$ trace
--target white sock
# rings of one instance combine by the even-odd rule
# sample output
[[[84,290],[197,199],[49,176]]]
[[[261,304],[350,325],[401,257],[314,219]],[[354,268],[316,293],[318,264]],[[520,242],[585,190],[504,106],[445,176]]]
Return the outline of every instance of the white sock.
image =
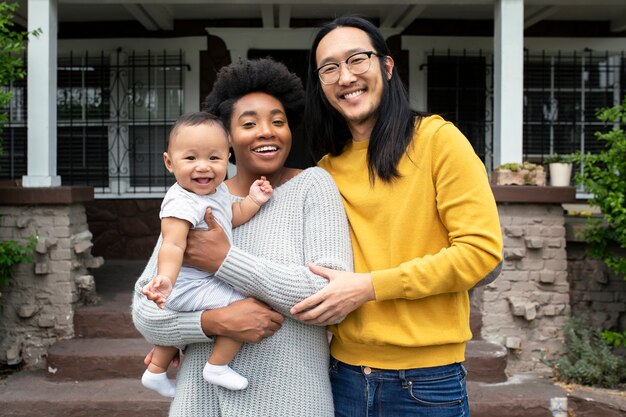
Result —
[[[213,365],[209,363],[206,363],[203,372],[203,377],[207,382],[218,385],[231,390],[240,390],[245,389],[248,385],[248,380],[236,372],[227,365]]]
[[[161,395],[167,397],[175,397],[175,382],[167,378],[166,372],[158,373],[154,373],[146,370],[143,375],[141,379],[143,386],[147,388],[155,391]]]

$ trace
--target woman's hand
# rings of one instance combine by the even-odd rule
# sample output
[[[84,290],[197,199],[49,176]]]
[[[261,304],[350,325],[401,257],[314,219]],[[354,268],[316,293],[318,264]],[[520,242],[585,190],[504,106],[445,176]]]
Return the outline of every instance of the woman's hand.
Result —
[[[256,343],[267,337],[271,336],[280,329],[285,318],[262,302],[252,298],[247,298],[235,302],[225,307],[217,309],[204,311],[202,315],[201,322],[202,328],[205,334],[209,336],[225,336],[238,341],[249,343]]]
[[[188,234],[186,248],[183,261],[185,265],[192,266],[205,271],[213,273],[218,270],[226,257],[230,249],[230,244],[224,231],[215,220],[209,207],[205,214],[205,220],[208,226],[208,230],[190,230]]]
[[[179,350],[172,360],[171,364],[174,368],[178,368],[180,364],[180,360],[181,356],[180,350]],[[152,359],[154,352],[154,347],[153,347],[144,358],[144,365],[149,366],[152,360]]]
[[[334,270],[309,263],[309,269],[314,273],[326,278],[330,281],[328,285],[318,292],[295,305],[290,311],[296,319],[309,324],[320,325],[329,325],[339,323],[350,313],[367,301],[376,300],[370,274],[347,272]]]

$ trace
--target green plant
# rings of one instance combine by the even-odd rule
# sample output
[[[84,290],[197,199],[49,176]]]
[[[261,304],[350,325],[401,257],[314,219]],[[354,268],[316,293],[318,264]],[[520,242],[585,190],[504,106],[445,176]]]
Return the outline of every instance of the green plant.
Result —
[[[15,31],[13,20],[14,14],[18,7],[18,3],[11,3],[1,2],[0,7],[0,108],[7,108],[12,98],[12,94],[9,88],[11,82],[24,78],[25,70],[23,66],[22,55],[26,47],[25,43],[29,35],[37,36],[41,31],[38,30],[31,33]],[[21,244],[15,241],[6,241],[0,242],[0,286],[7,286],[14,264],[33,261],[30,256],[36,243],[36,237],[29,237],[27,244]],[[8,120],[7,111],[0,111],[0,135]],[[2,137],[0,136],[0,155],[3,155]]]
[[[526,161],[522,163],[506,163],[498,166],[494,169],[505,170],[510,170],[516,172],[523,169],[531,171],[538,170],[543,170],[543,167],[541,165],[535,164]]]
[[[626,346],[626,330],[622,333],[607,330],[603,330],[601,334],[602,339],[608,344],[615,348],[619,348],[621,346]]]
[[[11,82],[25,77],[25,70],[23,66],[22,55],[26,47],[25,42],[30,34],[29,32],[21,32],[14,29],[13,17],[15,12],[18,7],[18,3],[8,3],[2,2],[0,5],[0,88],[0,108],[6,108],[12,99],[12,94],[9,88]],[[0,134],[8,119],[6,110],[0,113]],[[39,30],[32,33],[36,37],[40,32]],[[1,141],[0,143],[0,155],[3,153]]]
[[[626,361],[612,352],[611,348],[602,338],[599,330],[593,328],[590,323],[588,317],[584,316],[569,319],[564,328],[568,353],[559,359],[551,361],[542,359],[545,364],[552,367],[558,380],[568,383],[572,383],[609,388],[613,388],[626,381]]]
[[[571,163],[575,162],[576,158],[576,154],[549,154],[544,160],[544,164],[559,163]]]
[[[602,260],[609,267],[619,274],[626,274],[626,259],[620,251],[626,250],[626,134],[623,128],[626,124],[626,96],[622,103],[613,107],[601,109],[597,112],[598,119],[609,125],[610,129],[605,132],[596,132],[596,138],[604,143],[604,148],[599,152],[594,154],[578,155],[576,159],[578,163],[582,164],[583,170],[575,176],[578,184],[583,186],[586,191],[592,193],[594,197],[589,200],[589,204],[599,208],[602,214],[600,218],[590,218],[584,233],[585,240],[589,245],[588,251],[591,256]]]
[[[30,236],[25,244],[21,244],[13,240],[0,242],[0,286],[7,287],[11,276],[13,268],[16,264],[24,262],[32,262],[32,253],[37,241],[36,237]]]

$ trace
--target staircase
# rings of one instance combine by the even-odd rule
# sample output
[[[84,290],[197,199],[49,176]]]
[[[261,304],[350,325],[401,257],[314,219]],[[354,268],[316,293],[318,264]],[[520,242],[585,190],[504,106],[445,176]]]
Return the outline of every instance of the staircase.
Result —
[[[140,377],[145,368],[142,361],[151,346],[141,338],[132,324],[130,309],[132,289],[144,263],[133,261],[109,261],[95,273],[97,289],[102,301],[99,305],[82,307],[76,311],[74,321],[76,338],[69,340],[61,340],[51,347],[48,353],[48,371],[18,372],[0,381],[0,415],[8,417],[19,416],[40,417],[121,417],[143,415],[156,417],[167,416],[170,400],[142,387]],[[507,351],[499,345],[479,340],[468,342],[465,365],[468,370],[468,388],[472,417],[552,417],[550,398],[567,396],[563,390],[537,375],[519,375],[509,379],[505,374]],[[472,320],[473,334],[479,334],[480,319],[474,316]],[[266,416],[271,417],[296,417],[292,416]]]
[[[48,371],[18,372],[0,382],[0,415],[7,417],[19,416],[40,417],[133,417],[140,415],[167,417],[170,400],[144,388],[139,381],[145,367],[142,360],[151,347],[133,327],[130,311],[131,297],[134,281],[142,269],[140,264],[122,261],[121,265],[116,265],[96,271],[97,290],[102,300],[99,305],[79,307],[74,315],[75,339],[58,341],[48,350]]]

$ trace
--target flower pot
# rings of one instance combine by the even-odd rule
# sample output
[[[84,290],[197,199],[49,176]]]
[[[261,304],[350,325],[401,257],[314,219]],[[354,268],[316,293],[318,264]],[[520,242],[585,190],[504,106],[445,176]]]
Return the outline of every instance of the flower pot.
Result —
[[[561,187],[570,185],[572,167],[572,163],[549,163],[549,177],[551,186],[559,186]]]
[[[542,169],[531,170],[525,169],[520,169],[516,171],[505,169],[495,169],[492,173],[491,182],[496,185],[527,185],[544,186],[546,183],[546,178],[545,171]]]

